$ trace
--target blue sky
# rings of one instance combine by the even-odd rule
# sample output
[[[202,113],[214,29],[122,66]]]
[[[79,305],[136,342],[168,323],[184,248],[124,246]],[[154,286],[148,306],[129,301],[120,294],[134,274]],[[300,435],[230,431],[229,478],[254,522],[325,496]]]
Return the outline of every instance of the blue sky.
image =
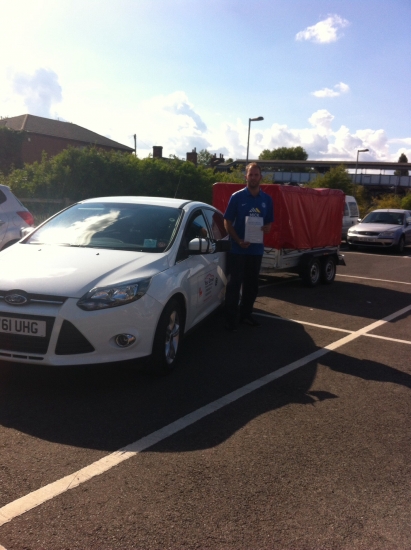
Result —
[[[264,121],[251,123],[250,156],[256,158],[264,148],[303,146],[311,159],[353,159],[358,148],[369,148],[362,160],[396,160],[403,151],[411,162],[411,0],[261,0],[109,0],[0,0],[2,19],[0,70],[0,117],[15,116],[26,113],[69,121],[133,147],[136,133],[138,156],[146,157],[155,145],[162,145],[164,156],[175,154],[182,158],[195,147],[234,158],[245,158],[249,117],[264,116]]]

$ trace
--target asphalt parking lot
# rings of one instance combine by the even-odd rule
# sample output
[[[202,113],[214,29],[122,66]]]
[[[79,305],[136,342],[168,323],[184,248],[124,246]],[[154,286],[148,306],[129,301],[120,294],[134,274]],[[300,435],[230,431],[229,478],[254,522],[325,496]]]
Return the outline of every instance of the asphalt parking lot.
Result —
[[[117,365],[59,370],[0,364],[0,548],[13,549],[294,549],[398,550],[411,548],[410,509],[411,397],[411,247],[402,255],[344,250],[347,266],[338,268],[335,284],[308,289],[294,276],[262,277],[255,311],[263,325],[259,328],[241,326],[236,333],[224,332],[222,318],[217,313],[186,338],[179,369],[171,376],[159,379],[146,370]]]

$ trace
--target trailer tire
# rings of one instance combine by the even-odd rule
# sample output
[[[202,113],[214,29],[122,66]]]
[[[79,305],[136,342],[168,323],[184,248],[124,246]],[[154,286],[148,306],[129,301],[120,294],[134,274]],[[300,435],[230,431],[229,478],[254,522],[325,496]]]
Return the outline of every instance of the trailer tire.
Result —
[[[321,274],[321,266],[320,262],[318,258],[311,258],[307,262],[303,268],[301,276],[302,276],[303,282],[306,286],[311,287],[315,287],[319,283]]]
[[[323,284],[330,284],[334,281],[336,274],[336,262],[332,256],[328,256],[323,259],[321,263],[321,270],[320,279]]]

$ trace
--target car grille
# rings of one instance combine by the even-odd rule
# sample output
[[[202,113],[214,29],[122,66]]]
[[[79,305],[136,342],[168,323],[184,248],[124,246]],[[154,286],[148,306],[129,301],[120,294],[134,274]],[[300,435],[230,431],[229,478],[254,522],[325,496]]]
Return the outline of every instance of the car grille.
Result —
[[[381,232],[362,231],[361,231],[360,231],[355,232],[359,235],[368,236],[378,236]]]
[[[56,355],[70,355],[86,353],[90,353],[94,351],[94,347],[90,343],[74,325],[68,321],[64,319],[60,332],[55,351]]]
[[[45,354],[47,351],[52,330],[55,319],[53,317],[24,315],[7,313],[7,317],[30,320],[38,320],[46,322],[46,336],[44,337],[29,336],[25,335],[4,333],[0,332],[0,349],[23,353]],[[9,356],[9,354],[0,353],[0,356]]]
[[[32,294],[28,293],[27,296],[30,303],[41,303],[58,305],[62,305],[67,299],[67,297],[58,296],[42,294]],[[0,290],[0,300],[3,301],[7,291],[3,290]]]

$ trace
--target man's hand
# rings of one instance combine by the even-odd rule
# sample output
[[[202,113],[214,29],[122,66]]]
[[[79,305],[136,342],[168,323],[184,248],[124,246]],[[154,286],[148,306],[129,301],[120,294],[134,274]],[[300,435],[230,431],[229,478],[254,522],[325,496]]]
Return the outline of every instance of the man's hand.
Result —
[[[239,240],[238,243],[240,247],[245,249],[249,247],[250,246],[250,242],[245,241],[241,240]]]
[[[262,231],[266,234],[270,232],[271,228],[271,223],[265,225],[264,224],[261,228]]]

